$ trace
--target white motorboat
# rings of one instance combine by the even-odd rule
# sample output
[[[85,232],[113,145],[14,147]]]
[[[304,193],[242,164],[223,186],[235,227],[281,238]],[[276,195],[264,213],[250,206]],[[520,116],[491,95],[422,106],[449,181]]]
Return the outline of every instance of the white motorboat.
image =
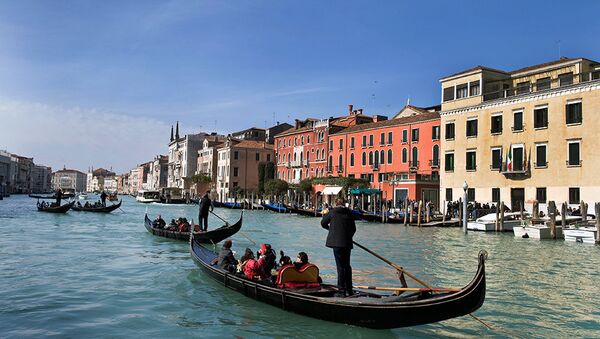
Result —
[[[142,190],[143,191],[138,191],[138,193],[136,197],[136,201],[143,203],[161,202],[160,201],[160,192],[158,191],[149,191],[151,190],[146,191]]]
[[[88,197],[87,193],[81,193],[78,195],[78,199],[81,200],[87,200],[88,198]]]
[[[576,227],[568,228],[563,231],[565,240],[566,241],[578,242],[594,244],[597,238],[597,231],[595,226],[583,226],[581,227]]]
[[[514,226],[513,228],[514,236],[517,238],[545,239],[552,239],[550,226],[543,225]],[[563,239],[563,231],[562,226],[556,226],[556,239]]]
[[[496,223],[496,213],[491,213],[477,219],[474,221],[468,222],[467,227],[468,230],[479,231],[495,231]],[[512,231],[514,226],[520,226],[522,221],[520,212],[510,212],[504,214],[504,220],[503,225],[501,231]],[[523,214],[526,219],[529,215],[525,211]]]

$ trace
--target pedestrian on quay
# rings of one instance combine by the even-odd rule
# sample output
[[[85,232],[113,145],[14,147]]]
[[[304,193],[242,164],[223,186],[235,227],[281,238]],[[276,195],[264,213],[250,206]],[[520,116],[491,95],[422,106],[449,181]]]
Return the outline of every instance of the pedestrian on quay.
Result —
[[[352,284],[352,270],[350,262],[351,251],[353,247],[353,236],[356,231],[356,225],[351,210],[346,207],[344,198],[338,197],[335,201],[336,206],[328,211],[330,212],[324,215],[321,221],[321,226],[329,231],[326,242],[326,246],[333,249],[333,252],[336,263],[338,280],[337,278],[338,293],[335,295],[341,297],[353,295]]]
[[[208,228],[208,219],[209,211],[212,212],[214,208],[212,201],[209,197],[209,195],[210,191],[207,191],[202,198],[199,203],[199,223],[201,231],[206,232]]]

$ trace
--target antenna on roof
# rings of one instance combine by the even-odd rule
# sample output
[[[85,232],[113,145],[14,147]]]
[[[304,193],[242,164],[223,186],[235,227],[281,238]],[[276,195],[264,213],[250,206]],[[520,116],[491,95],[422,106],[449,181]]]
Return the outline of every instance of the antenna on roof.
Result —
[[[561,52],[561,40],[557,40],[556,42],[558,49],[558,58],[560,59],[562,57]]]
[[[407,104],[405,105],[410,106],[410,97],[408,97],[407,100]]]

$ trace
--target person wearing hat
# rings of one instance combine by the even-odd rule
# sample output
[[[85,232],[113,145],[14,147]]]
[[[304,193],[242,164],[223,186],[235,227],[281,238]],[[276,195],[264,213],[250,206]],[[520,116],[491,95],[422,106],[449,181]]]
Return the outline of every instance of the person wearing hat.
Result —
[[[214,207],[211,200],[209,196],[210,191],[207,191],[202,198],[199,203],[199,218],[198,218],[201,230],[204,232],[206,232],[208,228],[208,219],[209,211],[212,212],[214,208]]]
[[[276,254],[272,248],[270,244],[260,244],[261,248],[259,251],[258,256],[264,256],[264,269],[265,273],[267,276],[271,276],[272,269],[273,270],[276,266]]]
[[[353,295],[352,284],[352,269],[350,265],[350,257],[353,246],[353,236],[356,232],[356,228],[354,218],[350,209],[345,206],[345,201],[342,197],[338,197],[335,201],[336,206],[328,211],[330,212],[324,215],[321,221],[321,226],[329,231],[326,242],[326,246],[333,249],[333,252],[336,263],[338,280],[337,278],[337,284],[339,292],[335,295],[340,297]]]
[[[224,243],[221,250],[219,254],[217,263],[219,267],[231,273],[235,271],[235,268],[238,262],[235,258],[233,253],[231,249],[232,245],[232,241],[228,238]]]

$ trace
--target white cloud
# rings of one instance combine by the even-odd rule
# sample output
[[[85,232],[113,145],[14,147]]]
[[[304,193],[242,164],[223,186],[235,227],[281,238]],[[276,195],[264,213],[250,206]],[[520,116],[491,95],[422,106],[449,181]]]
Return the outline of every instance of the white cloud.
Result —
[[[142,117],[134,117],[118,113],[78,107],[64,107],[35,103],[29,103],[5,100],[0,100],[0,149],[5,148],[10,152],[34,158],[35,163],[52,166],[54,171],[64,165],[85,171],[90,166],[108,168],[112,166],[114,171],[123,172],[142,162],[148,161],[158,154],[166,154],[170,135],[170,125],[154,119]]]

